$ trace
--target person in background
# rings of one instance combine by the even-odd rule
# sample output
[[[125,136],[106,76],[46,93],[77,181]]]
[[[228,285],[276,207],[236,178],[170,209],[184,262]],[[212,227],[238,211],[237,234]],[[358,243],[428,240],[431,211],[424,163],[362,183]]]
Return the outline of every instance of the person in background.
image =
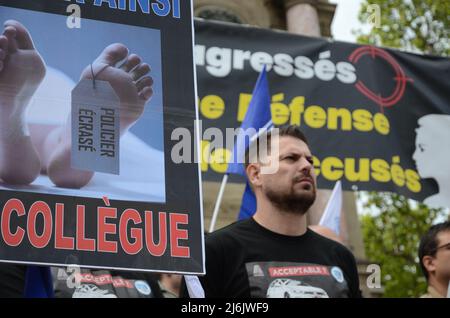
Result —
[[[158,281],[161,292],[163,297],[166,298],[178,298],[180,295],[180,290],[182,282],[182,275],[165,273],[162,273],[158,275]]]
[[[446,221],[432,226],[424,235],[421,240],[418,251],[421,268],[427,280],[428,286],[427,293],[422,296],[422,298],[445,298],[448,294],[450,278],[450,221]]]
[[[76,268],[72,267],[67,268],[53,267],[51,269],[53,280],[54,298],[162,298],[163,295],[158,283],[156,275],[152,273],[142,273],[138,272],[95,269]],[[0,298],[21,298],[25,297],[26,278],[27,266],[15,264],[0,264]]]

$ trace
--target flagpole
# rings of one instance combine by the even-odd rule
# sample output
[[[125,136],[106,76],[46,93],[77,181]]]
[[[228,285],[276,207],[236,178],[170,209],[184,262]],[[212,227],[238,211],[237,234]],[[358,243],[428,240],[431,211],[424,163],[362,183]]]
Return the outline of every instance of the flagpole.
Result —
[[[228,173],[227,173],[225,174],[224,174],[223,178],[219,192],[216,202],[211,221],[209,229],[209,233],[213,232],[214,230],[218,215],[225,188],[227,183],[228,177]]]

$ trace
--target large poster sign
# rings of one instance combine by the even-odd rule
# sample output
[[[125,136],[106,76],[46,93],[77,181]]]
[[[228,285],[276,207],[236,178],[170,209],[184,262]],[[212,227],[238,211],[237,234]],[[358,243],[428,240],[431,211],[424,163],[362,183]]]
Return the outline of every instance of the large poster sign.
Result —
[[[199,90],[200,110],[203,128],[218,127],[222,129],[239,127],[246,113],[255,81],[263,65],[267,65],[272,101],[272,120],[275,125],[290,124],[299,125],[307,135],[314,155],[314,164],[320,188],[332,188],[336,180],[342,180],[344,189],[393,191],[418,200],[423,200],[432,206],[450,206],[450,166],[447,159],[450,154],[450,59],[410,54],[388,49],[350,44],[294,35],[288,33],[221,23],[197,21],[195,51]],[[227,168],[226,159],[230,157],[231,150],[224,148],[210,149],[211,140],[203,137],[202,148],[210,157],[201,164],[205,180],[219,180]]]
[[[190,273],[204,273],[202,214],[200,198],[200,169],[196,163],[175,164],[171,157],[171,150],[176,142],[170,139],[173,129],[182,128],[194,136],[194,122],[197,117],[193,54],[193,29],[191,1],[96,1],[0,0],[0,20],[2,27],[0,41],[0,210],[1,214],[0,261],[53,265],[76,264],[87,267]]]

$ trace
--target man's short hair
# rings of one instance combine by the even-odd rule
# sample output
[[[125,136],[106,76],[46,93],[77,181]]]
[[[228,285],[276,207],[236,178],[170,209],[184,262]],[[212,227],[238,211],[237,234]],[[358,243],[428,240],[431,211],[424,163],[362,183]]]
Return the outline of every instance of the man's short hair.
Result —
[[[261,141],[265,136],[265,140],[267,140],[267,151],[269,151],[271,146],[271,140],[272,130],[270,130],[265,132],[260,135],[253,141],[251,143],[245,152],[245,169],[250,163],[250,154],[253,153],[259,155],[259,149],[261,146]],[[279,137],[286,136],[290,136],[298,139],[303,141],[304,143],[308,145],[308,142],[305,136],[298,126],[292,125],[284,125],[276,128],[280,129],[279,130]],[[256,146],[256,151],[254,150]]]
[[[450,220],[445,222],[441,223],[431,226],[429,230],[422,237],[420,242],[418,254],[421,268],[427,280],[429,279],[429,274],[423,263],[423,257],[428,256],[434,256],[437,251],[438,245],[439,243],[437,239],[438,234],[442,232],[450,231]]]

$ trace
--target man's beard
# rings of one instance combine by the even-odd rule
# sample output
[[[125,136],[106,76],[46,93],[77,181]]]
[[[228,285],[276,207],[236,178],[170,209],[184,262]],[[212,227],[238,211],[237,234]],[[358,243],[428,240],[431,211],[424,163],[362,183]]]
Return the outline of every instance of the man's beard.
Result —
[[[294,214],[298,214],[302,215],[305,214],[315,201],[316,195],[316,191],[315,186],[311,184],[312,190],[305,190],[301,193],[296,193],[293,191],[287,194],[285,193],[280,193],[278,189],[266,189],[265,193],[267,197],[272,203],[275,206],[282,211]]]

